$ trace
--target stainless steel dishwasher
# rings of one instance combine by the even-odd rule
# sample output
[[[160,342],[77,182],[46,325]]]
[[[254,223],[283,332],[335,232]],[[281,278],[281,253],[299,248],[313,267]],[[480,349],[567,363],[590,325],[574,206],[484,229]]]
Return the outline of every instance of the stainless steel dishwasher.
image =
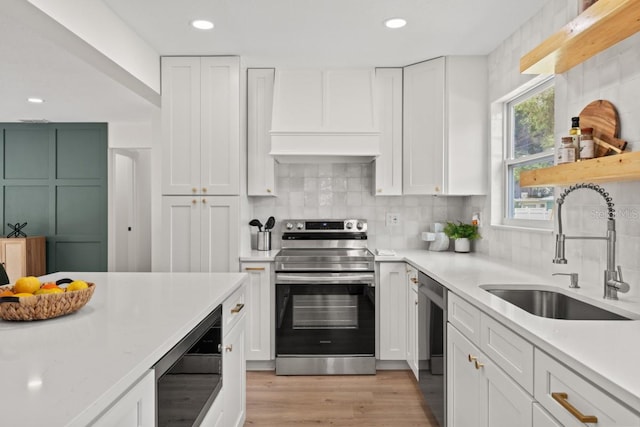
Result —
[[[419,352],[419,386],[426,404],[436,419],[440,427],[446,426],[446,376],[447,364],[446,360],[447,338],[446,330],[447,316],[447,289],[435,280],[420,271],[418,276],[419,284],[419,318],[418,322]]]

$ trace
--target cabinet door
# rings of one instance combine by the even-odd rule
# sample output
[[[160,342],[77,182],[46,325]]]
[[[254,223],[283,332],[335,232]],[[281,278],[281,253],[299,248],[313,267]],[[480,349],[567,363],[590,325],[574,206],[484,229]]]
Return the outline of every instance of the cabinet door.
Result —
[[[155,378],[154,371],[150,370],[143,376],[141,380],[126,393],[117,400],[111,408],[91,425],[95,427],[155,427]]]
[[[260,263],[250,262],[241,264],[241,271],[249,274],[249,282],[246,289],[246,298],[249,308],[246,315],[246,344],[247,348],[246,355],[246,360],[271,360],[271,344],[272,322],[274,317],[272,314],[272,298],[273,294],[271,276],[271,263]]]
[[[8,277],[11,283],[14,283],[19,278],[27,275],[26,266],[27,257],[26,248],[27,244],[26,239],[20,238],[11,238],[9,239],[2,239],[1,246],[2,261]]]
[[[239,82],[239,57],[202,57],[201,62],[201,118],[200,123],[201,143],[199,151],[200,171],[200,186],[202,194],[217,195],[239,195],[239,189]]]
[[[164,195],[193,194],[200,192],[200,123],[201,109],[200,104],[201,94],[200,78],[201,74],[200,58],[188,57],[162,57],[162,96],[161,100],[162,132],[162,191]]]
[[[200,262],[200,270],[194,271],[211,272],[223,272],[238,271],[239,265],[239,197],[229,196],[200,197],[200,250],[199,254]]]
[[[200,200],[197,196],[163,196],[162,201],[162,218],[164,238],[163,249],[166,254],[162,257],[167,261],[166,271],[177,272],[200,272],[200,212],[202,208]]]
[[[382,68],[376,70],[376,81],[380,135],[380,155],[375,159],[374,166],[375,170],[374,195],[381,196],[402,195],[402,68]]]
[[[224,332],[223,377],[223,388],[224,406],[223,417],[224,421],[223,425],[229,427],[238,427],[243,425],[246,417],[246,372],[245,349],[245,323],[246,317],[242,317],[230,330]]]
[[[473,358],[481,357],[479,350],[449,323],[447,329],[448,336],[447,349],[447,426],[454,427],[482,426],[481,421],[481,371],[475,367]]]
[[[384,262],[380,264],[380,295],[379,302],[380,317],[379,338],[380,352],[379,356],[380,360],[406,360],[406,324],[407,320],[406,313],[407,295],[406,272],[405,263],[390,263]]]
[[[416,269],[406,264],[406,271],[407,295],[407,303],[406,307],[407,317],[407,345],[406,360],[416,379],[419,380],[418,351],[418,306],[418,281],[417,277],[418,273]]]
[[[562,427],[562,425],[552,416],[538,403],[533,403],[533,427]]]
[[[247,191],[249,196],[275,196],[275,160],[269,153],[271,149],[271,138],[269,133],[271,126],[275,69],[247,69],[247,119],[248,173]]]
[[[445,101],[445,58],[438,58],[433,60],[418,63],[404,68],[404,73],[403,168],[403,194],[441,194],[443,190],[445,119],[444,111]]]

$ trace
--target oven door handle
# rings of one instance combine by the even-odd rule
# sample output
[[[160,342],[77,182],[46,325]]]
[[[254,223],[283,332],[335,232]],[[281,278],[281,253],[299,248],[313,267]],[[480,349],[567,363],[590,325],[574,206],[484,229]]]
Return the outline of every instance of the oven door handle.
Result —
[[[355,282],[353,281],[362,282],[373,283],[375,277],[371,274],[363,275],[335,276],[311,276],[293,275],[277,274],[276,279],[276,284],[281,280],[285,280],[289,282],[298,282],[302,284],[333,282]]]

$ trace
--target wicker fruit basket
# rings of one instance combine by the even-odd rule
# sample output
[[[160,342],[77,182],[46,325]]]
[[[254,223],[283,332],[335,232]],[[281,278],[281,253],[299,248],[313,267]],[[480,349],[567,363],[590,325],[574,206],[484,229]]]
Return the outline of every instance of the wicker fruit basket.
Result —
[[[78,310],[86,304],[91,298],[95,289],[95,283],[88,283],[89,287],[85,289],[70,292],[46,294],[35,295],[30,297],[23,297],[19,298],[19,302],[4,302],[0,303],[0,319],[14,321],[25,321],[50,319],[72,313]],[[0,292],[8,289],[13,291],[13,287],[10,286],[0,287]]]

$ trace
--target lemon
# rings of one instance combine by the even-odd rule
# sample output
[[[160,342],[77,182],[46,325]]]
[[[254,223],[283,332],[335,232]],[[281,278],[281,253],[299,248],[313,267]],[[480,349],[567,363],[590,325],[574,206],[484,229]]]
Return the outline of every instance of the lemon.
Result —
[[[12,296],[19,297],[32,297],[35,295],[31,293],[27,293],[23,292],[21,293],[16,293]]]
[[[80,290],[88,288],[88,284],[84,281],[80,280],[76,280],[72,282],[66,287],[67,292]]]
[[[40,288],[40,283],[39,279],[33,276],[28,276],[26,277],[20,277],[15,283],[14,287],[14,291],[16,294],[21,293],[27,293],[32,294]]]
[[[40,288],[34,292],[34,295],[46,294],[63,293],[65,292],[61,289],[59,288]]]

